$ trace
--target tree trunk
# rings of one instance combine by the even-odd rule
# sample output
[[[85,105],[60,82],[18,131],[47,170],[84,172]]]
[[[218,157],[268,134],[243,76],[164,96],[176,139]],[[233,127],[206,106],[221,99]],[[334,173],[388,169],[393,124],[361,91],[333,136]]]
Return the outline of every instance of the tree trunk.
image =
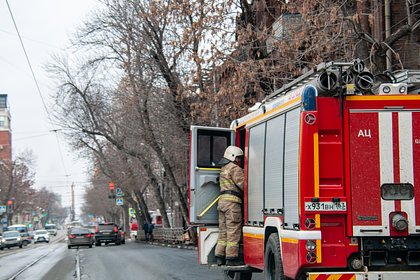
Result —
[[[357,9],[357,19],[356,24],[359,34],[370,34],[371,30],[369,22],[370,4],[370,0],[358,0],[356,5]],[[356,57],[359,58],[365,62],[368,67],[369,65],[370,48],[367,41],[361,40],[356,46]]]
[[[166,210],[165,202],[162,197],[160,193],[159,185],[155,182],[153,183],[154,187],[152,188],[151,189],[158,206],[158,208],[162,217],[163,222],[163,226],[166,228],[170,228],[171,226],[169,222],[169,221]]]

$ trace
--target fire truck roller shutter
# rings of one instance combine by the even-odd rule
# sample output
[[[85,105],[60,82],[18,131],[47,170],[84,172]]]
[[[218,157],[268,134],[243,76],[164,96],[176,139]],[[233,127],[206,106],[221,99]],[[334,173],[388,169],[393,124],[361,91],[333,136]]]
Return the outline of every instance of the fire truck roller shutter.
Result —
[[[286,113],[285,126],[284,161],[284,220],[285,228],[292,229],[294,226],[299,224],[299,206],[298,193],[299,195],[298,186],[299,143],[300,127],[300,107]]]
[[[265,141],[266,123],[262,123],[249,129],[249,150],[248,173],[248,223],[256,225],[263,221],[263,205],[264,163],[264,149]]]
[[[283,208],[283,169],[284,147],[284,139],[285,115],[283,114],[272,119],[267,122],[267,124],[265,158],[265,173],[264,208],[271,213],[279,213]]]

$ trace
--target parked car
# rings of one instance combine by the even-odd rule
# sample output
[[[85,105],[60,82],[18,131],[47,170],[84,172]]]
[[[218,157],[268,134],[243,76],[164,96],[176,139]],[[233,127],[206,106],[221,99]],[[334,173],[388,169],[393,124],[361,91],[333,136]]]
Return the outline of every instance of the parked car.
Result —
[[[49,225],[45,225],[45,230],[47,230],[50,235],[52,235],[56,236],[57,234],[57,226],[54,224],[47,224]]]
[[[92,246],[95,242],[94,235],[89,229],[81,227],[72,227],[68,232],[67,241],[68,249],[71,249],[72,246],[89,246],[89,248],[92,248]]]
[[[34,243],[42,242],[46,242],[49,243],[49,234],[47,230],[46,230],[40,229],[42,230],[35,230],[34,235]]]
[[[5,233],[4,231],[1,239],[0,250],[2,250],[5,248],[17,247],[22,248],[22,239],[20,233],[17,231],[6,231]]]
[[[124,235],[117,225],[113,223],[101,223],[96,227],[95,238],[95,242],[96,246],[101,246],[101,242],[106,244],[111,243],[116,243],[114,244],[119,245],[123,242]]]

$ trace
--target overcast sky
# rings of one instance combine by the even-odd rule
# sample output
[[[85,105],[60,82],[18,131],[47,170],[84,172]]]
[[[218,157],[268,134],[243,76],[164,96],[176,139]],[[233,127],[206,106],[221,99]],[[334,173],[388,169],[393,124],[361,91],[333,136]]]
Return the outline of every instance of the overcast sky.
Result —
[[[12,20],[6,0],[2,0],[0,4],[0,93],[8,95],[12,121],[12,147],[14,156],[26,150],[32,151],[37,162],[34,168],[37,188],[44,187],[61,195],[64,206],[69,206],[71,201],[70,194],[70,186],[73,181],[75,185],[76,212],[82,202],[83,189],[88,185],[86,173],[86,166],[83,162],[75,157],[62,136],[58,134],[58,139],[52,131],[54,127],[50,124],[40,96],[30,70]],[[12,12],[40,88],[40,92],[47,104],[54,90],[53,82],[43,68],[51,59],[52,53],[64,51],[70,37],[80,23],[96,5],[96,0],[7,0]]]

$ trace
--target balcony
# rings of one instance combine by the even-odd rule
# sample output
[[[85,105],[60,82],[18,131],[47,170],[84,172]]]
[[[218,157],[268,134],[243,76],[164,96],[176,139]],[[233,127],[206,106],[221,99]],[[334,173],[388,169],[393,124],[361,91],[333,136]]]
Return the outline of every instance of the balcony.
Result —
[[[283,40],[287,40],[291,38],[291,34],[295,32],[300,29],[301,21],[301,14],[295,14],[285,13],[280,16],[272,25],[272,34],[267,40],[267,52],[269,53],[273,52],[276,48],[277,43]]]

